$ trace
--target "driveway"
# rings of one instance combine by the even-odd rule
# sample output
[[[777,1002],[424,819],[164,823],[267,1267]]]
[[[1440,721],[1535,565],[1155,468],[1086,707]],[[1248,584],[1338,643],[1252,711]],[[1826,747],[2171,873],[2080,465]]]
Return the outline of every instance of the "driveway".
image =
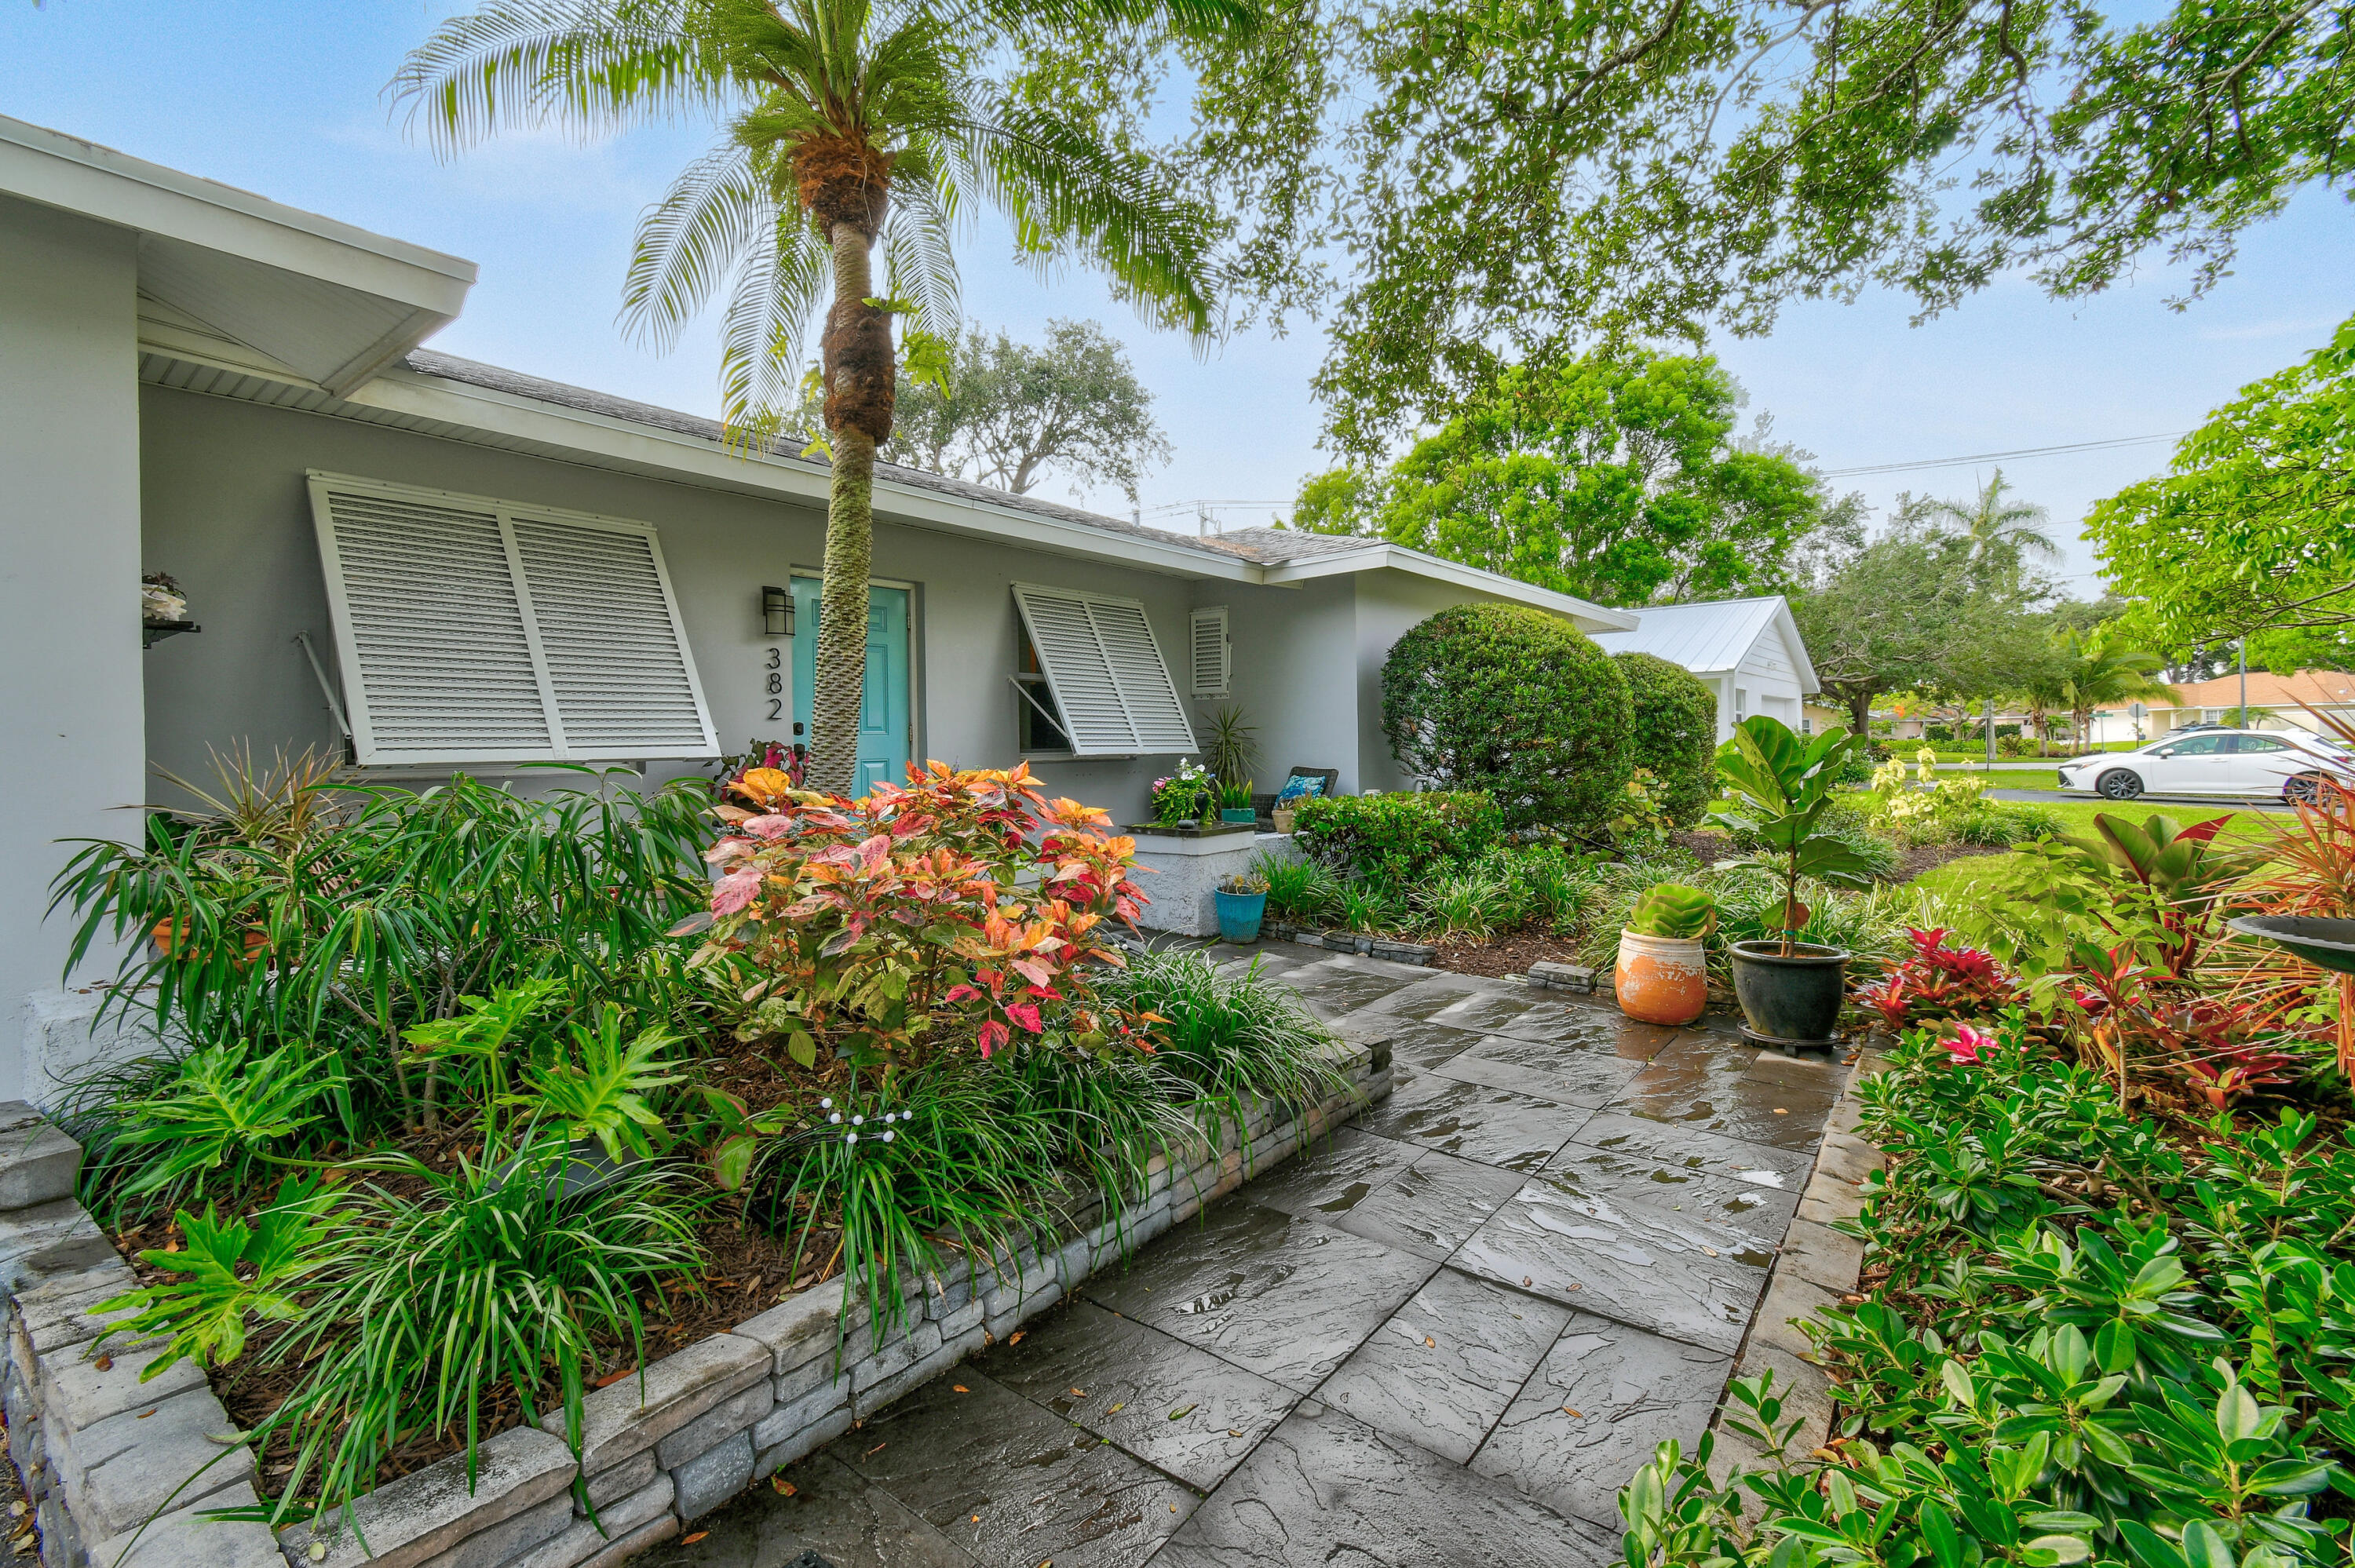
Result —
[[[1847,1070],[1839,1063],[1766,1054],[1721,1032],[1639,1026],[1609,1007],[1550,998],[1507,982],[1268,944],[1260,962],[1346,1035],[1390,1040],[1396,1089],[1318,1150],[1276,1168],[1075,1292],[1076,1298],[797,1464],[636,1562],[649,1568],[781,1568],[811,1549],[839,1568],[1301,1568],[1341,1563],[1408,1568],[1602,1568],[1619,1560],[1615,1492],[1663,1438],[1699,1439],[1742,1344]]]

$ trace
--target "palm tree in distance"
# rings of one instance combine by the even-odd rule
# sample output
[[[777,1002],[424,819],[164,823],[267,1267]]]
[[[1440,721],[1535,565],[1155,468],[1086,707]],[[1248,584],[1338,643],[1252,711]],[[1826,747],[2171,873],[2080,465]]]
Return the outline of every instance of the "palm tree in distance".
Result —
[[[2081,747],[2090,744],[2091,715],[2095,708],[2148,698],[2173,701],[2174,692],[2155,677],[2165,662],[2158,655],[2138,651],[2110,649],[2104,627],[2085,632],[2065,634],[2061,695],[2070,710],[2074,741]]]
[[[2016,570],[2028,556],[2057,559],[2061,551],[2047,530],[2048,514],[2043,506],[2007,498],[2008,483],[1998,467],[1972,502],[1932,501],[1926,507],[1927,515],[1950,523],[1970,544],[1970,564],[1982,568],[1996,563]]]
[[[1062,26],[1103,26],[1171,37],[1240,36],[1256,26],[1246,0],[495,0],[442,25],[404,62],[389,90],[446,156],[506,126],[565,123],[586,134],[689,113],[720,117],[722,135],[639,220],[622,319],[640,339],[665,349],[723,288],[721,394],[730,443],[772,451],[804,382],[805,334],[822,311],[823,443],[831,471],[810,743],[812,783],[840,794],[852,792],[867,643],[875,450],[891,435],[896,364],[890,318],[910,315],[900,345],[913,377],[939,375],[956,326],[957,288],[949,238],[973,203],[988,202],[1010,218],[1019,249],[1043,271],[1068,247],[1102,267],[1148,323],[1207,336],[1214,322],[1208,259],[1215,227],[1149,160],[1108,143],[1088,124],[1024,100],[988,67],[1019,55],[1022,41]],[[875,289],[872,251],[882,243],[886,288]]]

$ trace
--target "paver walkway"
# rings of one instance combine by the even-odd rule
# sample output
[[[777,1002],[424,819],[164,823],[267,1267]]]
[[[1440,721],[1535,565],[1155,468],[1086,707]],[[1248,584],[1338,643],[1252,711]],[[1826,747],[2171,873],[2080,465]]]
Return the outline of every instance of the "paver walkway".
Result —
[[[1668,1030],[1502,982],[1269,943],[1261,961],[1345,1035],[1387,1034],[1394,1050],[1395,1093],[1322,1148],[1281,1166],[1077,1290],[1076,1298],[783,1473],[790,1498],[764,1485],[695,1527],[708,1534],[634,1559],[648,1568],[778,1568],[809,1548],[843,1568],[1275,1568],[1314,1564],[1599,1568],[1618,1557],[1614,1492],[1663,1437],[1697,1441],[1728,1378],[1846,1069],[1757,1052],[1721,1030]]]

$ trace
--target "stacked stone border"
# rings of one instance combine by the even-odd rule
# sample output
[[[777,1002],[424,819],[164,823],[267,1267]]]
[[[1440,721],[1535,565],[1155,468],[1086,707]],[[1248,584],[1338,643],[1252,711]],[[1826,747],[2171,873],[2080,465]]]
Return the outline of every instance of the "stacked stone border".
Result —
[[[1368,956],[1380,960],[1419,967],[1430,966],[1437,950],[1432,946],[1343,930],[1323,930],[1272,921],[1263,924],[1263,933],[1270,939],[1338,952]]]
[[[1857,1089],[1863,1079],[1886,1070],[1886,1060],[1869,1041],[1859,1052],[1840,1097],[1830,1113],[1811,1175],[1736,1361],[1735,1378],[1774,1372],[1772,1393],[1782,1401],[1783,1419],[1799,1418],[1803,1424],[1786,1448],[1786,1457],[1802,1458],[1828,1441],[1836,1401],[1833,1383],[1814,1358],[1813,1343],[1798,1325],[1857,1290],[1866,1258],[1864,1242],[1834,1227],[1862,1213],[1864,1181],[1884,1163],[1881,1150],[1856,1134],[1861,1118]],[[1772,1459],[1758,1445],[1723,1425],[1731,1394],[1722,1396],[1711,1424],[1716,1437],[1709,1469],[1721,1482],[1733,1470],[1771,1468]],[[1753,1518],[1761,1500],[1744,1491],[1744,1512]]]
[[[272,1532],[260,1523],[205,1519],[209,1510],[257,1506],[253,1459],[200,1371],[185,1361],[148,1383],[139,1377],[163,1342],[101,1338],[130,1313],[93,1314],[91,1307],[136,1286],[131,1271],[73,1196],[81,1150],[27,1103],[0,1104],[0,1284],[9,1298],[4,1393],[11,1457],[37,1509],[45,1568],[605,1568],[668,1538],[755,1482],[809,1453],[1062,1299],[1083,1277],[1112,1265],[1348,1119],[1391,1088],[1388,1044],[1335,1041],[1328,1056],[1349,1087],[1312,1107],[1263,1101],[1220,1139],[1156,1155],[1140,1192],[1109,1214],[1101,1197],[1037,1245],[955,1264],[912,1285],[897,1324],[879,1342],[867,1302],[845,1306],[839,1279],[814,1287],[587,1396],[581,1459],[562,1441],[562,1412],[484,1441],[471,1488],[463,1455],[447,1457],[358,1498],[345,1515]]]

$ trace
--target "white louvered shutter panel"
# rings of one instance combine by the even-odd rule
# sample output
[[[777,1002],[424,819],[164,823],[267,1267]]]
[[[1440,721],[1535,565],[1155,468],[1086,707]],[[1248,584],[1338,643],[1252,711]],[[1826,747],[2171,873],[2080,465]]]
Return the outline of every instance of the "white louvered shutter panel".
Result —
[[[1231,683],[1231,655],[1228,610],[1224,606],[1194,610],[1189,620],[1190,692],[1196,699],[1227,695]]]
[[[557,739],[500,521],[495,509],[314,484],[314,514],[336,629],[357,758],[363,764],[488,761],[553,756]]]
[[[364,765],[424,765],[553,759],[613,760],[713,756],[718,749],[655,537],[645,524],[513,507],[502,503],[314,472],[311,490],[358,762]]]
[[[1076,756],[1114,756],[1186,752],[1195,748],[1191,730],[1141,605],[1135,602],[1032,585],[1016,585],[1015,597]]]
[[[580,759],[681,758],[712,755],[719,749],[695,681],[690,658],[656,544],[651,534],[518,514],[512,527],[568,751]]]
[[[1154,638],[1143,606],[1133,601],[1091,597],[1088,607],[1114,671],[1137,743],[1135,749],[1146,754],[1187,752],[1194,749],[1194,737],[1179,695]]]

